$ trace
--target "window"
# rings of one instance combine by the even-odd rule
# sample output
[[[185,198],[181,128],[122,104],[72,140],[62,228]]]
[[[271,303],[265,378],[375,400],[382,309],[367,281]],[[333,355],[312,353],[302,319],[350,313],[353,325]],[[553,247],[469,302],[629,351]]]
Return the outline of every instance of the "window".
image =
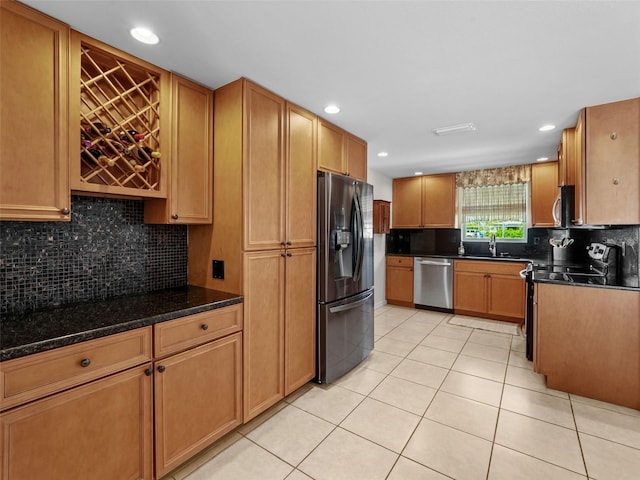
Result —
[[[487,239],[493,232],[498,240],[505,241],[512,241],[521,242],[526,241],[527,223],[527,183],[516,183],[489,186],[471,187],[462,187],[461,198],[460,222],[462,229],[463,240]]]

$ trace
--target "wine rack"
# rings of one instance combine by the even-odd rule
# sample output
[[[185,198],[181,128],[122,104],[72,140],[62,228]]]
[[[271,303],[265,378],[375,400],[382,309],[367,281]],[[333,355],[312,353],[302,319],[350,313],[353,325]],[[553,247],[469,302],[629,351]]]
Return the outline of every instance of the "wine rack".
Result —
[[[161,191],[162,149],[160,132],[161,106],[161,72],[149,70],[145,64],[125,55],[121,56],[115,51],[102,49],[87,40],[78,43],[79,50],[80,116],[80,166],[79,177],[81,189],[119,193],[130,191],[143,196],[156,196]]]

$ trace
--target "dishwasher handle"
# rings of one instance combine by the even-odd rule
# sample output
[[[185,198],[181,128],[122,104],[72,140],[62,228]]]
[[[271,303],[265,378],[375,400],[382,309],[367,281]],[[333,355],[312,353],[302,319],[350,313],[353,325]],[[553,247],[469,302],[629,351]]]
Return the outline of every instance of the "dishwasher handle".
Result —
[[[416,263],[423,265],[427,265],[440,266],[444,267],[453,265],[449,262],[444,263],[442,262],[438,262],[426,260],[416,260]]]

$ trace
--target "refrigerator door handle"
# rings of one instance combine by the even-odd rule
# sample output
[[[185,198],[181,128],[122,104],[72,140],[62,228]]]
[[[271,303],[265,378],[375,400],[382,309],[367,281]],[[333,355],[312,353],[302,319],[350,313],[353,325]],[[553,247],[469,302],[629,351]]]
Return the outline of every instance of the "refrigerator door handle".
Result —
[[[335,313],[350,310],[358,307],[363,304],[369,299],[373,296],[373,291],[365,297],[355,302],[329,308],[330,313]]]
[[[362,211],[360,199],[357,191],[354,188],[354,194],[353,198],[354,204],[354,211],[355,217],[354,232],[356,239],[353,245],[358,247],[354,249],[355,262],[354,269],[354,280],[358,281],[361,275],[364,248],[363,243],[363,233],[364,229]]]

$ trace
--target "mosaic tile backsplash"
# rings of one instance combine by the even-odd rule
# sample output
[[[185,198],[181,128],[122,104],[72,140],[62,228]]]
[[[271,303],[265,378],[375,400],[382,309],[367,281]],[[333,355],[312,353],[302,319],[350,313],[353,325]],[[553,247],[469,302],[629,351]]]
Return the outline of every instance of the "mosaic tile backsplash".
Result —
[[[119,295],[138,293],[187,285],[187,227],[175,225],[147,225],[143,223],[143,201],[72,196],[72,222],[0,222],[0,314],[29,312],[37,309],[107,298]]]

